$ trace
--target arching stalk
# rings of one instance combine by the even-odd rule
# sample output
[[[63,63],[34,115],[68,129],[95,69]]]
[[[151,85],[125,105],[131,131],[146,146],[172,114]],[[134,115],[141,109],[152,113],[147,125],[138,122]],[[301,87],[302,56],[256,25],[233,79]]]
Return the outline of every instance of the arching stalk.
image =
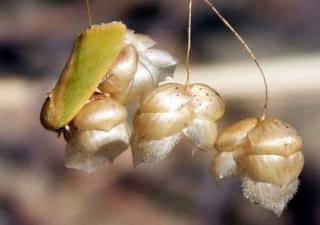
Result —
[[[186,56],[186,75],[185,88],[187,89],[189,85],[190,79],[190,64],[191,46],[192,38],[191,34],[192,30],[192,6],[193,2],[194,1],[190,0],[188,2],[188,40]]]
[[[92,17],[90,3],[89,1],[91,0],[86,0],[87,15],[88,19],[88,22],[89,28],[92,24]]]
[[[227,20],[226,18],[221,15],[221,14],[213,4],[208,0],[203,0],[204,3],[209,6],[209,7],[219,18],[224,24],[235,36],[241,43],[245,50],[253,61],[254,61],[260,72],[262,76],[264,84],[265,90],[265,101],[261,118],[259,119],[264,120],[266,116],[267,110],[269,103],[269,93],[268,86],[265,74],[261,66],[256,57],[245,41],[237,31],[233,27]]]

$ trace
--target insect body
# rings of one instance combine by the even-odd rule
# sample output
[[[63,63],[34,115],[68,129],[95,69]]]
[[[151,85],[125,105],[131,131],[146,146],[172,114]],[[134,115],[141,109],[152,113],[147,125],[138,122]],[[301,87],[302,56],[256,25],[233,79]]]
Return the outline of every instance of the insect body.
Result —
[[[41,112],[41,120],[44,127],[53,130],[57,130],[67,125],[86,103],[95,91],[102,79],[111,68],[115,62],[122,48],[126,30],[126,26],[121,23],[117,22],[112,23],[92,26],[78,37],[75,43],[74,48],[60,77],[54,89],[50,92]]]
[[[169,54],[159,49],[154,49],[155,42],[146,35],[136,34],[132,31],[127,29],[124,24],[117,22],[92,26],[78,37],[71,55],[56,85],[49,95],[43,106],[41,114],[41,121],[44,127],[51,130],[63,133],[67,142],[65,158],[65,163],[67,167],[79,169],[89,172],[93,171],[97,168],[106,160],[111,161],[129,147],[132,132],[129,123],[127,109],[125,105],[139,101],[141,97],[156,88],[160,82],[172,76],[176,65],[176,60]]]

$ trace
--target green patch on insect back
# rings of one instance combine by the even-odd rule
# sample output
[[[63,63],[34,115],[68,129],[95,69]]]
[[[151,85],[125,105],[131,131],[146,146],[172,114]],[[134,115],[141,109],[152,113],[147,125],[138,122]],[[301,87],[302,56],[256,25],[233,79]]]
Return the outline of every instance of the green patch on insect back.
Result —
[[[99,25],[94,25],[80,35],[77,39],[70,57],[54,89],[50,92],[42,110],[41,117],[42,124],[49,129],[57,130],[69,123],[87,101],[94,92],[103,78],[111,68],[118,56],[123,46],[124,39],[126,28],[124,24],[117,22]]]

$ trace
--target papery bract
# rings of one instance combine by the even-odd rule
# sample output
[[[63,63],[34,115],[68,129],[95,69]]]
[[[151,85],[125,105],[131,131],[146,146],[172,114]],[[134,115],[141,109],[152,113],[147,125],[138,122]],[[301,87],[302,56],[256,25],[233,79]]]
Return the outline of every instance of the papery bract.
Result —
[[[103,92],[110,93],[113,98],[124,104],[129,104],[136,100],[140,100],[142,96],[150,92],[158,86],[158,83],[164,81],[170,77],[172,77],[177,63],[175,59],[168,53],[162,50],[153,48],[156,43],[149,37],[147,35],[137,34],[128,29],[125,38],[123,50],[113,68],[127,68],[125,73],[118,69],[118,71],[110,71],[106,76],[104,80],[98,88]],[[125,62],[131,62],[129,63],[123,63]]]
[[[217,129],[215,121],[222,117],[224,110],[224,104],[221,98],[213,89],[206,85],[202,84],[193,84],[186,86],[176,83],[168,83],[159,87],[144,97],[141,102],[140,106],[134,120],[134,130],[135,130],[132,147],[133,157],[136,165],[142,162],[151,162],[158,161],[165,158],[174,148],[177,143],[184,137],[189,140],[191,144],[202,149],[208,149],[212,148],[215,142],[217,134]]]
[[[219,153],[213,158],[213,173],[216,178],[220,179],[230,175],[239,174],[241,177],[244,196],[253,202],[257,203],[263,207],[272,211],[279,216],[287,204],[297,190],[298,184],[298,177],[302,170],[304,162],[304,158],[301,151],[302,145],[302,141],[296,130],[290,125],[278,119],[272,118],[268,118],[261,120],[253,118],[249,118],[236,123],[222,131],[218,138],[216,146]]]
[[[82,109],[72,121],[70,125],[70,130],[64,132],[69,132],[67,140],[65,163],[67,167],[74,168],[90,172],[94,171],[97,168],[106,160],[112,161],[125,150],[129,147],[131,133],[130,128],[127,122],[127,113],[125,107],[109,97],[104,97],[94,100],[84,106]]]
[[[223,100],[219,94],[213,89],[209,86],[201,83],[197,83],[195,84],[191,84],[188,90],[189,95],[191,95],[191,109],[193,113],[193,118],[190,124],[184,131],[185,136],[194,144],[201,149],[208,150],[212,149],[216,140],[217,134],[217,128],[216,121],[222,117],[225,111],[225,106]]]
[[[134,123],[134,135],[132,147],[133,157],[135,165],[136,165],[142,162],[152,162],[160,160],[166,157],[173,149],[176,143],[178,143],[182,136],[182,129],[188,126],[192,118],[192,113],[189,108],[190,97],[185,93],[183,84],[170,83],[161,86],[150,93],[142,99],[139,109],[135,116]]]

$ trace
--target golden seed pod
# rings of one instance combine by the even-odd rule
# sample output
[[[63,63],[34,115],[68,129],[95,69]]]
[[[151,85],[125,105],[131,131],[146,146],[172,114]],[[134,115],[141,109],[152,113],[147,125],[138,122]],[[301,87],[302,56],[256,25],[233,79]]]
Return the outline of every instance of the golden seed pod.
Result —
[[[93,172],[107,160],[112,161],[125,150],[129,147],[131,132],[127,121],[127,113],[125,107],[120,104],[116,101],[109,97],[97,98],[85,105],[72,121],[70,125],[69,135],[67,133],[67,143],[65,157],[65,165],[69,168],[73,168],[89,172]]]
[[[272,118],[268,118],[258,123],[257,127],[248,134],[248,139],[251,145],[250,152],[252,154],[278,154],[284,156],[288,156],[292,154],[301,150],[302,146],[302,140],[295,129],[287,123],[278,119]]]
[[[137,165],[142,162],[151,162],[160,160],[166,157],[172,150],[175,145],[182,137],[182,129],[188,126],[192,118],[192,112],[188,109],[188,104],[190,100],[190,96],[186,95],[182,84],[170,83],[161,86],[150,93],[141,101],[140,107],[135,116],[134,123],[134,136],[132,146],[133,158],[135,165]]]
[[[224,109],[224,104],[220,97],[214,90],[207,86],[202,84],[194,84],[187,88],[183,85],[175,83],[168,83],[159,87],[147,95],[142,100],[138,112],[136,113],[133,125],[135,130],[132,148],[134,161],[136,165],[142,162],[150,162],[162,160],[170,153],[181,138],[185,137],[200,148],[209,149],[213,147],[217,134],[217,129],[215,121],[223,115]]]
[[[246,155],[238,158],[237,160],[240,167],[242,168],[246,175],[254,180],[264,182],[271,183],[280,186],[286,185],[298,177],[303,167],[303,155],[300,151],[287,157],[272,154],[270,155]]]
[[[192,97],[192,104],[194,112],[195,113],[197,117],[203,117],[208,119],[212,121],[215,121],[219,119],[224,115],[225,109],[225,105],[223,100],[219,94],[219,93],[209,86],[201,83],[191,84],[190,87],[189,92]]]
[[[71,126],[75,129],[79,131],[88,130],[109,130],[121,123],[125,121],[127,117],[127,113],[125,108],[120,104],[116,101],[109,97],[102,96],[104,97],[96,99],[85,105],[72,121]]]
[[[260,121],[255,128],[248,133],[247,142],[248,140],[247,147],[242,154],[237,157],[237,162],[246,173],[249,176],[255,180],[259,181],[272,183],[278,185],[285,185],[297,178],[303,167],[303,156],[301,152],[302,144],[301,138],[293,127],[286,123],[280,120],[272,118],[267,118],[266,120]]]
[[[185,91],[183,85],[175,83],[169,83],[160,86],[156,89],[144,97],[140,103],[139,111],[146,113],[167,112],[173,112],[179,110],[182,106],[186,106],[190,101],[191,97]]]
[[[192,117],[192,113],[190,111],[187,107],[183,107],[176,111],[170,112],[148,113],[142,113],[138,112],[137,116],[135,118],[134,123],[135,129],[139,131],[139,135],[145,138],[152,139],[160,139],[164,137],[170,136],[179,132],[188,125]]]
[[[188,127],[184,131],[184,135],[193,143],[200,149],[209,150],[213,147],[216,140],[217,134],[217,126],[215,122],[223,116],[225,109],[225,105],[220,95],[213,89],[205,84],[198,83],[190,85],[188,92],[191,97],[191,102],[190,104],[194,115],[193,119]]]
[[[98,87],[102,92],[109,93],[116,95],[120,93],[127,88],[129,84],[137,70],[138,64],[138,53],[135,47],[129,44],[129,45],[124,46],[118,57],[116,62],[109,73],[108,76]]]
[[[258,118],[249,118],[242,120],[224,129],[219,135],[217,139],[216,145],[216,149],[220,152],[231,152],[237,149],[239,146],[247,141],[247,137],[249,132],[254,128],[255,128],[258,122]]]
[[[253,202],[257,203],[263,207],[272,211],[276,214],[280,215],[290,199],[292,198],[298,187],[298,177],[302,170],[304,162],[304,158],[301,151],[302,145],[302,141],[296,130],[290,125],[278,119],[273,118],[269,118],[259,121],[253,117],[239,122],[226,129],[219,135],[216,146],[219,152],[213,161],[213,174],[219,178],[238,173],[241,175],[244,196]]]
[[[150,92],[158,86],[158,83],[172,77],[177,63],[175,59],[171,55],[164,51],[152,48],[156,43],[148,36],[140,34],[136,34],[130,30],[126,33],[123,49],[119,57],[112,70],[107,75],[104,81],[100,84],[99,88],[102,92],[111,94],[110,95],[115,99],[121,103],[126,104],[132,103],[133,101],[138,100],[144,95]]]
[[[302,170],[304,162],[304,158],[301,151],[302,141],[296,130],[288,124],[280,120],[271,118],[267,118],[259,123],[248,135],[248,150],[241,154],[237,158],[238,165],[241,167],[243,175],[241,175],[247,179],[243,179],[243,191],[245,196],[252,201],[256,202],[266,209],[272,210],[275,214],[280,215],[290,199],[291,199],[297,190],[298,184],[298,177]]]
[[[217,153],[214,157],[212,163],[212,172],[215,178],[218,180],[222,179],[226,177],[236,175],[238,172],[237,165],[234,158],[236,154],[237,154],[241,151],[242,147],[247,141],[247,136],[250,131],[255,128],[259,120],[255,118],[249,118],[240,121],[224,129],[218,136],[215,146]]]

